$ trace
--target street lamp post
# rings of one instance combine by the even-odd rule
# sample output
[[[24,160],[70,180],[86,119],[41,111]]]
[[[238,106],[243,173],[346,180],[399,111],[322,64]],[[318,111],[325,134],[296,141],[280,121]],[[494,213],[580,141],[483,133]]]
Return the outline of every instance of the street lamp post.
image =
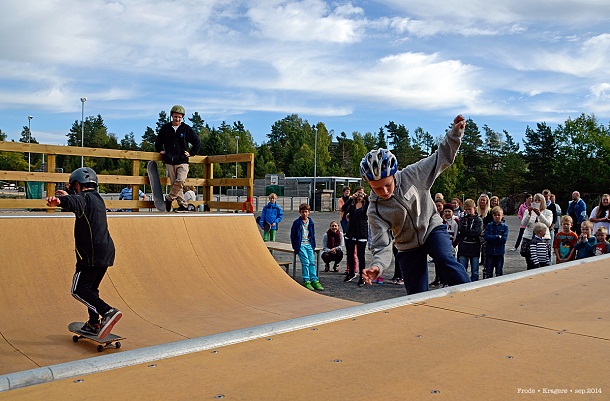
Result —
[[[81,123],[81,147],[84,148],[84,109],[85,103],[88,99],[85,97],[81,97],[82,106]],[[84,155],[82,155],[81,158],[81,167],[84,167]]]
[[[31,142],[31,121],[33,117],[34,116],[28,116],[28,146]],[[32,152],[28,151],[28,172],[32,171],[31,170],[31,153]]]
[[[316,209],[316,187],[317,165],[317,134],[318,130],[317,127],[314,127],[314,136],[315,134],[314,143],[314,170],[313,191],[313,211],[317,210]]]
[[[236,141],[236,154],[239,154],[239,136],[236,135],[235,137]],[[236,160],[235,165],[235,177],[237,180],[238,174],[238,164]],[[236,187],[237,189],[237,186]]]

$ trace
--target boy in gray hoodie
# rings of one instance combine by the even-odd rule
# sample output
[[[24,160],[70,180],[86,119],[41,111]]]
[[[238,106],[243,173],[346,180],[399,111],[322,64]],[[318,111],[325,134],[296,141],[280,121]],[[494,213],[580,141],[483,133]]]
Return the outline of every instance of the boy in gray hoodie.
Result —
[[[368,285],[390,266],[392,255],[392,243],[400,250],[396,257],[402,271],[405,287],[409,295],[429,290],[428,278],[427,255],[431,256],[435,262],[435,267],[449,286],[470,282],[468,274],[452,253],[452,245],[447,231],[431,197],[430,190],[436,178],[452,164],[461,142],[466,123],[462,116],[458,115],[454,120],[452,130],[448,132],[435,153],[398,171],[397,160],[392,153],[384,149],[371,150],[361,161],[361,176],[368,182],[372,190],[368,212],[372,240],[371,245],[373,256],[372,265],[363,271],[363,279]]]

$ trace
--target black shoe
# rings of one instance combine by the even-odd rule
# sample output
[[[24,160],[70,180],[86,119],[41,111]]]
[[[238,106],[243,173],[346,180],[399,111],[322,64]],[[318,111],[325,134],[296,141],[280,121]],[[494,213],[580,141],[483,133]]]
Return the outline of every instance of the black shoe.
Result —
[[[326,263],[325,266],[324,272],[328,272],[330,271],[330,267],[328,263]]]
[[[345,277],[343,281],[345,282],[349,282],[353,280],[356,276],[354,272],[354,274],[350,274],[348,273]]]
[[[110,333],[115,324],[120,320],[122,316],[122,312],[115,308],[111,308],[108,312],[105,313],[102,319],[101,323],[101,327],[98,336],[99,338],[103,338],[107,337]]]
[[[178,208],[174,209],[174,212],[179,213],[185,213],[189,211],[187,207],[180,205]]]
[[[172,208],[172,202],[174,202],[170,199],[166,198],[165,200],[165,204],[166,212],[170,212]]]
[[[362,276],[360,276],[358,281],[357,284],[358,287],[362,287],[366,284],[365,283],[363,279]]]
[[[99,323],[94,323],[86,322],[80,330],[81,331],[85,333],[97,336],[99,332],[101,327]]]

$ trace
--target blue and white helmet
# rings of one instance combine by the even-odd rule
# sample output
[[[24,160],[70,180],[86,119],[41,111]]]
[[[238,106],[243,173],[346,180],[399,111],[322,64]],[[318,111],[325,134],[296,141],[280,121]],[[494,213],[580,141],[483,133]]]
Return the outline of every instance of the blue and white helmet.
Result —
[[[360,173],[363,179],[367,182],[384,178],[394,175],[397,171],[398,165],[396,157],[387,149],[379,148],[381,149],[371,150],[365,155],[360,164]]]

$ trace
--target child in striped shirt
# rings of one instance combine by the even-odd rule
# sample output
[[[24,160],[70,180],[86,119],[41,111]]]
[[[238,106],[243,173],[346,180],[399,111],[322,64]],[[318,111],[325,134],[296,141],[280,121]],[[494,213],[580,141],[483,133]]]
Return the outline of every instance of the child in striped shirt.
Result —
[[[533,227],[534,235],[530,244],[530,257],[534,268],[544,267],[550,265],[550,253],[549,244],[542,238],[546,235],[547,227],[544,223],[536,222]]]

